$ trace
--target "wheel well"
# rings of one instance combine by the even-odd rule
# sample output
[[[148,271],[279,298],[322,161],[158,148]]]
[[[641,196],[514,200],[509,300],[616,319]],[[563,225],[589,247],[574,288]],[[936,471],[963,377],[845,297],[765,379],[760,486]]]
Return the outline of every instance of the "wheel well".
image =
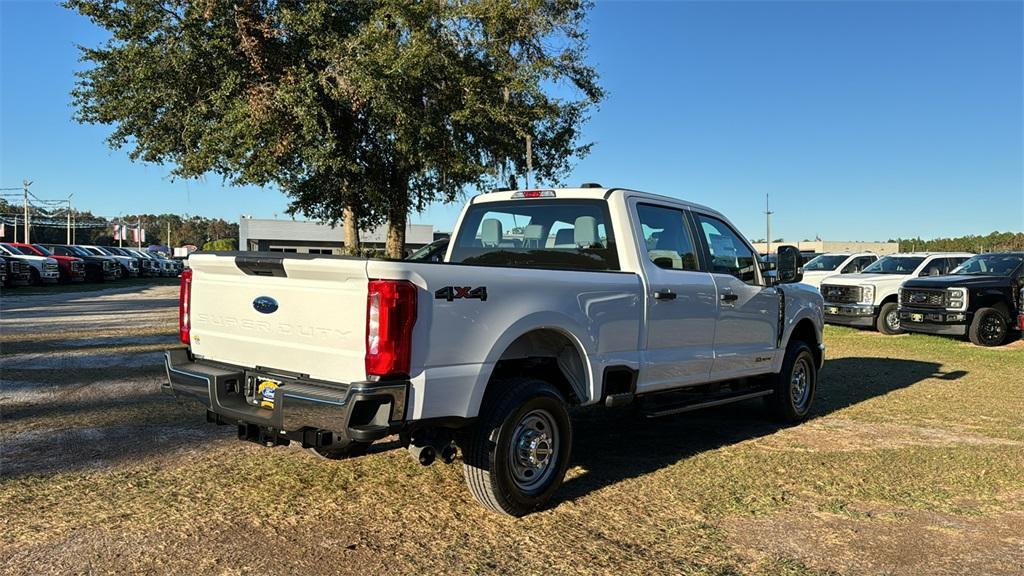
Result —
[[[1000,311],[1005,318],[1010,318],[1009,308],[1007,305],[1006,301],[1003,297],[996,295],[988,295],[979,299],[977,306],[977,308],[990,307]]]
[[[892,302],[898,302],[898,294],[894,294],[888,296],[881,301],[880,305]]]
[[[808,344],[811,348],[818,366],[821,366],[821,359],[822,351],[819,346],[820,342],[818,340],[817,332],[813,324],[810,320],[805,318],[799,321],[792,331],[789,340],[800,340]]]
[[[550,329],[541,329],[526,333],[514,340],[503,353],[496,364],[488,385],[499,379],[513,377],[528,377],[543,380],[555,386],[571,404],[578,405],[587,399],[587,379],[586,364],[582,355],[577,347],[568,336],[558,331]]]

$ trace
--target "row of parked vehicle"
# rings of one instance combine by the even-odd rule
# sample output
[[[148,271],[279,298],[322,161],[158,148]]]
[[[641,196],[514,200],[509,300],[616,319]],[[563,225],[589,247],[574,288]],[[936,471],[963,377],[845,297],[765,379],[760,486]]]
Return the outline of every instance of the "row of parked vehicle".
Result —
[[[1024,252],[1005,252],[976,255],[958,252],[915,252],[889,255],[881,258],[871,253],[837,253],[820,255],[804,265],[803,282],[818,287],[824,299],[826,323],[873,328],[885,335],[913,332],[967,337],[978,346],[997,346],[1006,343],[1015,332],[1024,331]]]
[[[108,246],[25,243],[0,243],[0,273],[3,286],[17,286],[82,282],[105,282],[134,277],[174,277],[180,275],[184,267],[182,260],[167,258],[157,253],[141,249]]]

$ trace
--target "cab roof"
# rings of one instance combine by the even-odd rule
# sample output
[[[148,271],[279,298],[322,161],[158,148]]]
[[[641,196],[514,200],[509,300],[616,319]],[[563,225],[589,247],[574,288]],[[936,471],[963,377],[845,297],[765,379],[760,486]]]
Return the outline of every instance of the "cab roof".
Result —
[[[535,188],[511,190],[500,190],[479,194],[470,199],[469,204],[475,204],[523,199],[514,195],[518,193],[533,191],[551,191],[555,193],[555,199],[572,199],[609,200],[614,194],[622,194],[629,197],[635,197],[653,202],[665,204],[673,204],[678,206],[697,209],[700,211],[724,217],[720,212],[707,206],[691,202],[674,197],[625,188],[613,187],[592,187],[558,188]]]

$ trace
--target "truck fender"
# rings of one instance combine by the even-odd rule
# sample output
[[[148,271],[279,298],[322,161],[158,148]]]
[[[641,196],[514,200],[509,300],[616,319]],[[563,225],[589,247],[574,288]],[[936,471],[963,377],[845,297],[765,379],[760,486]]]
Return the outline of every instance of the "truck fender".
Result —
[[[531,332],[550,331],[562,336],[571,343],[582,364],[583,382],[572,382],[574,391],[583,403],[595,397],[593,371],[590,360],[593,341],[588,338],[582,338],[580,334],[587,334],[586,330],[578,323],[567,315],[548,312],[538,312],[522,318],[510,326],[498,337],[487,356],[474,387],[467,407],[469,414],[477,414],[497,363],[514,342]]]

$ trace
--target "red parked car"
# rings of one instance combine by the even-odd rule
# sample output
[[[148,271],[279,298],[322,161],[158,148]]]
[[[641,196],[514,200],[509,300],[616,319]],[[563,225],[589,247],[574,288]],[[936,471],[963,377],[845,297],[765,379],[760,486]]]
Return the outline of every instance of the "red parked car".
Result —
[[[52,258],[58,261],[61,282],[83,282],[86,278],[86,268],[84,260],[80,258],[55,254],[37,245],[22,243],[9,243],[9,244],[30,252],[35,255]]]

